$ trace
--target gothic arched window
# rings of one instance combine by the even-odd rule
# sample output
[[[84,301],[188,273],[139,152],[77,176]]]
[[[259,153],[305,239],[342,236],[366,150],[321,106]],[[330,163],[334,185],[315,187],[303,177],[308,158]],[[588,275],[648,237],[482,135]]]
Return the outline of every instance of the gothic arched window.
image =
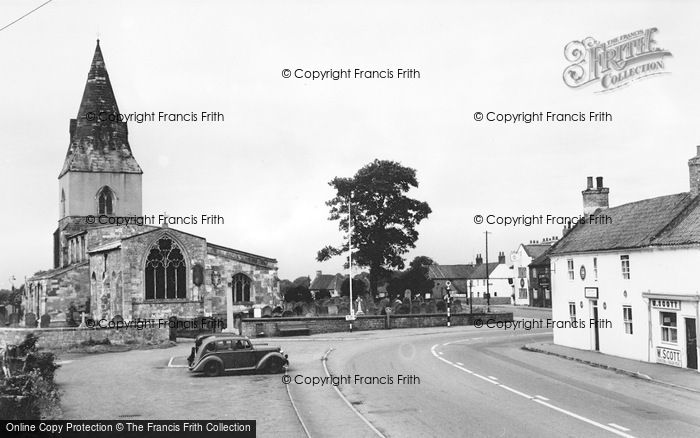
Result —
[[[186,265],[183,252],[175,242],[167,236],[163,236],[150,249],[145,265],[145,297],[147,300],[158,299],[182,299],[186,298]]]
[[[98,195],[98,214],[106,214],[110,215],[114,213],[113,209],[114,199],[114,195],[112,191],[109,187],[105,186],[101,190]]]
[[[251,288],[251,281],[249,277],[240,273],[233,276],[232,281],[232,286],[233,302],[247,302],[251,300],[251,296],[250,292]]]

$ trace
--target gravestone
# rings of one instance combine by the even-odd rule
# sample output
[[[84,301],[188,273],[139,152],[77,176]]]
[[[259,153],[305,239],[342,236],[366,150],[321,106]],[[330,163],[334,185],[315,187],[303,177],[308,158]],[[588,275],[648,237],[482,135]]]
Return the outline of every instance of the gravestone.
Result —
[[[25,326],[28,327],[36,327],[37,325],[37,319],[35,314],[33,313],[29,313],[25,315]],[[4,325],[4,321],[0,321],[1,324]]]
[[[124,320],[122,316],[118,314],[119,315],[115,315],[112,320],[114,322],[123,322]]]
[[[0,312],[0,327],[5,326],[7,322],[7,317],[4,311],[2,312]]]
[[[51,319],[50,315],[46,314],[45,314],[41,316],[40,321],[40,327],[43,328],[48,328],[50,325]]]
[[[266,306],[262,308],[262,317],[271,317],[272,315],[272,309],[270,306]]]
[[[329,316],[333,316],[338,314],[338,309],[337,305],[332,304],[327,307],[328,314]]]
[[[11,313],[8,318],[9,325],[12,327],[17,327],[19,324],[19,315],[16,313]]]

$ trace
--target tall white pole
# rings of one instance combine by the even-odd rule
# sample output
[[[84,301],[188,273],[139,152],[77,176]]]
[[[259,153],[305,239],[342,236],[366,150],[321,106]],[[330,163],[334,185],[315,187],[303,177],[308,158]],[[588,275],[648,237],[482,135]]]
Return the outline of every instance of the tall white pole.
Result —
[[[350,199],[348,203],[349,227],[348,239],[349,241],[349,295],[351,311],[351,316],[354,317],[354,305],[353,301],[352,280],[352,226],[351,206],[352,198],[352,192],[350,195]]]

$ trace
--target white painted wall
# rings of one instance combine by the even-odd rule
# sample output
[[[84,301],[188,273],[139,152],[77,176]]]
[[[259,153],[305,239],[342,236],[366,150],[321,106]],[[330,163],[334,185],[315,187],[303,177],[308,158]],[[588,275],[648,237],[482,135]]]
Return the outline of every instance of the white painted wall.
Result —
[[[678,295],[695,295],[700,293],[700,246],[683,248],[649,248],[638,250],[579,254],[552,257],[552,318],[557,321],[569,321],[569,302],[576,303],[576,317],[586,322],[586,328],[554,328],[554,343],[587,350],[594,349],[594,332],[589,323],[592,316],[592,304],[590,299],[584,297],[584,287],[598,287],[598,318],[610,320],[612,328],[600,328],[600,352],[638,360],[655,362],[655,345],[661,345],[661,332],[658,310],[652,309],[650,314],[648,300],[642,297],[643,293]],[[682,351],[683,366],[686,366],[684,317],[697,318],[697,303],[685,301],[678,315],[678,343],[671,347]],[[624,305],[632,306],[633,334],[625,333],[622,309]],[[629,254],[630,266],[630,279],[623,279],[620,256]],[[569,279],[567,259],[574,260],[574,280]],[[583,280],[580,275],[580,267],[585,266],[586,276]],[[597,278],[593,266],[593,257],[597,258]],[[651,346],[649,342],[650,331],[649,325],[651,319]]]

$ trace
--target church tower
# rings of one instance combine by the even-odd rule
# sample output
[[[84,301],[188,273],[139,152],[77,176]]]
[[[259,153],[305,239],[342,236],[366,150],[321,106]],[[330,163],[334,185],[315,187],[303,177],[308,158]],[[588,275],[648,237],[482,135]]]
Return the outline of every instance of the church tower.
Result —
[[[70,141],[63,167],[59,175],[59,224],[54,236],[54,268],[86,260],[85,230],[90,227],[104,225],[100,223],[100,216],[142,216],[142,171],[132,153],[128,140],[127,122],[119,120],[119,111],[98,39],[76,120],[71,118],[69,131]],[[89,216],[95,217],[95,224],[90,223]]]

